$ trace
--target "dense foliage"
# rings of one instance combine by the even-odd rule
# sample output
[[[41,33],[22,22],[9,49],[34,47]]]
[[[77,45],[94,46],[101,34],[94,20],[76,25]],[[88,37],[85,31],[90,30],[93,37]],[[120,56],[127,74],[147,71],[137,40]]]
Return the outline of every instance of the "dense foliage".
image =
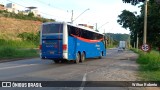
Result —
[[[107,36],[111,35],[109,36],[113,38],[113,40],[119,41],[117,42],[122,41],[128,41],[129,37],[129,35],[127,34],[121,34],[117,33],[117,34],[110,33],[106,33],[106,37]]]
[[[39,32],[35,34],[33,33],[29,33],[25,32],[18,35],[19,39],[20,38],[24,41],[32,42],[36,44],[37,45],[39,45],[40,35],[40,33]]]
[[[107,37],[107,41],[108,45],[118,46],[120,40],[121,41],[127,41],[125,42],[129,43],[129,35],[127,34],[122,34],[116,33],[118,34],[110,33],[106,33],[105,36]]]
[[[140,45],[141,45],[143,41],[143,34],[144,18],[144,5],[139,6],[141,7],[141,14],[139,15],[137,15],[133,12],[131,12],[127,10],[123,10],[121,14],[117,17],[120,18],[116,21],[121,25],[122,25],[123,28],[128,29],[131,31],[131,38],[132,46],[135,41],[136,43],[136,40],[137,34],[140,40],[139,46]],[[148,11],[147,15],[148,19],[147,24],[147,43],[148,43],[153,47],[159,47],[160,45],[160,34],[159,36],[160,32],[160,5],[158,5],[158,3],[152,0],[148,1]]]
[[[125,3],[132,3],[130,4],[135,5],[139,3],[140,2],[144,2],[146,0],[121,0]]]

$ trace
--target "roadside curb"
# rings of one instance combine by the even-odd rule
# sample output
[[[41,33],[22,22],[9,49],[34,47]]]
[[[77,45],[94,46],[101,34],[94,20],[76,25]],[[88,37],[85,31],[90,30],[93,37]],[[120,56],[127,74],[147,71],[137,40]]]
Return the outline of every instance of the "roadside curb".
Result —
[[[35,58],[39,58],[37,57],[28,57],[26,58],[20,58],[8,59],[0,59],[0,63],[7,62],[17,61],[22,60]]]

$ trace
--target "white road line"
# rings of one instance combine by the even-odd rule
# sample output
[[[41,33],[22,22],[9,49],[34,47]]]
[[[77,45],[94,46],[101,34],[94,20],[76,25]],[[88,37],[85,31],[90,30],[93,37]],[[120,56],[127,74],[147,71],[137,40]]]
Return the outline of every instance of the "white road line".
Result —
[[[79,90],[83,90],[84,88],[85,83],[87,74],[86,72],[83,77],[81,87],[80,86]]]
[[[9,69],[13,68],[24,67],[28,66],[39,65],[37,64],[26,64],[24,65],[14,66],[8,67],[0,68],[0,70]]]
[[[86,79],[87,73],[85,73],[83,77],[82,81],[86,81]]]

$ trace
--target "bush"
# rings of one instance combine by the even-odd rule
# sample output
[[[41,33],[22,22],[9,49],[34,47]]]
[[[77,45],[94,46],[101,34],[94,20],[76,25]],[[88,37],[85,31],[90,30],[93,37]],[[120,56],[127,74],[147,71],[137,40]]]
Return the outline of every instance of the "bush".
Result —
[[[149,54],[146,54],[141,52],[140,54],[139,52],[139,57],[137,61],[137,63],[142,64],[148,64],[150,59],[150,58]]]
[[[31,11],[28,15],[28,17],[34,17],[34,13],[32,12]]]
[[[16,58],[18,58],[29,57],[38,56],[37,50],[33,49],[29,49],[31,48],[35,48],[39,47],[34,44],[34,43],[26,41],[20,41],[12,40],[8,40],[0,39],[0,59]]]
[[[160,56],[158,52],[154,51],[153,51],[148,55],[150,55],[149,59],[150,59],[148,64],[147,65],[148,69],[151,70],[160,70]]]
[[[19,33],[18,37],[25,41],[32,42],[36,44],[36,45],[39,44],[40,39],[39,41],[40,38],[40,35],[38,31],[35,35],[34,33],[29,33],[25,32],[20,34]]]
[[[39,46],[35,44],[36,43],[26,41],[12,40],[8,40],[0,39],[0,48],[8,47],[17,48],[36,48]]]
[[[141,52],[137,52],[139,53],[139,57],[137,61],[137,63],[141,64],[142,66],[140,67],[144,70],[148,70],[155,71],[160,70],[160,56],[159,52],[155,51],[152,51],[148,53]]]
[[[2,47],[4,48],[0,48],[0,55],[1,59],[3,57],[9,57],[13,56],[16,52],[16,49],[12,47]]]
[[[17,49],[13,47],[8,46],[6,47],[0,48],[0,59],[4,59],[17,58],[31,57],[38,56],[37,50],[31,49]]]
[[[145,53],[140,50],[138,50],[138,52],[135,50],[137,49],[132,49],[132,50],[139,54],[139,58],[137,59],[137,63],[138,63],[140,64],[140,68],[139,75],[141,77],[142,81],[160,81],[160,56],[159,52],[155,51],[152,50],[151,52],[147,53]]]

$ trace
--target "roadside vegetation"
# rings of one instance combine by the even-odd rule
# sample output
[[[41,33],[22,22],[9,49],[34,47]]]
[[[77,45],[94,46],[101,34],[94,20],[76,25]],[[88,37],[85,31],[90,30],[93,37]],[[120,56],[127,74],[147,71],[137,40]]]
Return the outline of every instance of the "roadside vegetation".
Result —
[[[118,14],[118,19],[117,21],[119,24],[120,25],[127,30],[130,30],[130,41],[133,48],[134,44],[134,42],[136,46],[137,36],[139,39],[139,45],[142,45],[143,43],[143,38],[144,22],[144,18],[145,12],[144,5],[145,7],[144,1],[146,0],[121,0],[125,3],[128,3],[136,6],[136,5],[140,8],[140,12],[139,14],[136,12],[129,11],[127,10],[123,10],[121,14],[119,16]],[[158,1],[160,0],[148,0],[147,3],[148,3],[147,6],[147,19],[148,17],[147,26],[147,44],[149,44],[152,48],[156,48],[159,47],[160,43],[160,34],[159,36],[160,30],[160,14],[159,16],[160,8],[160,3]],[[140,4],[138,3],[143,2]]]
[[[6,47],[4,47],[2,48],[1,46],[0,51],[0,60],[10,59],[17,58],[23,58],[34,57],[38,56],[38,51],[34,49],[22,49],[14,48],[10,46]]]
[[[160,53],[157,51],[153,50],[147,53],[143,52],[140,50],[137,51],[136,49],[131,49],[134,51],[139,54],[139,59],[138,57],[137,62],[140,66],[139,67],[139,74],[142,80],[147,81],[160,81]]]
[[[48,22],[55,21],[55,20],[43,18],[44,17],[34,17],[34,14],[32,13],[27,14],[29,15],[23,15],[21,12],[17,14],[5,11],[6,10],[0,10],[0,28],[1,26],[0,33],[0,60],[8,59],[19,58],[37,57],[39,56],[38,48],[39,44],[39,34],[40,26],[42,23],[43,22]]]
[[[132,47],[133,47],[135,43],[136,46],[137,36],[139,39],[139,45],[142,45],[143,43],[143,36],[144,20],[145,10],[144,8],[145,4],[145,0],[122,0],[124,4],[125,3],[128,3],[135,6],[138,5],[139,5],[140,10],[140,14],[137,14],[137,12],[132,12],[127,10],[123,10],[121,14],[119,16],[118,14],[118,19],[117,21],[123,28],[131,30],[130,31],[130,39]],[[154,50],[148,53],[145,53],[139,50],[140,51],[136,51],[135,49],[132,50],[139,54],[139,57],[137,61],[140,65],[140,70],[139,74],[142,78],[143,80],[150,81],[160,81],[160,55],[158,51]],[[147,44],[148,44],[153,48],[159,48],[160,42],[160,34],[159,36],[160,30],[160,25],[159,27],[160,19],[160,14],[159,16],[160,8],[160,3],[157,1],[159,0],[151,0],[147,1],[147,9],[148,7],[147,14],[148,19],[147,24]],[[140,4],[138,3],[143,2]]]
[[[19,34],[18,37],[22,38],[22,40],[10,40],[0,39],[0,60],[6,59],[19,58],[31,57],[35,57],[38,56],[38,50],[37,50],[39,43],[39,34],[27,33],[21,33],[23,34]]]
[[[0,16],[3,17],[12,18],[26,20],[31,20],[43,22],[51,22],[56,20],[51,19],[47,19],[42,17],[34,17],[34,14],[32,13],[27,14],[29,15],[25,15],[21,12],[18,13],[18,14],[11,12],[9,12],[5,10],[0,10]]]

